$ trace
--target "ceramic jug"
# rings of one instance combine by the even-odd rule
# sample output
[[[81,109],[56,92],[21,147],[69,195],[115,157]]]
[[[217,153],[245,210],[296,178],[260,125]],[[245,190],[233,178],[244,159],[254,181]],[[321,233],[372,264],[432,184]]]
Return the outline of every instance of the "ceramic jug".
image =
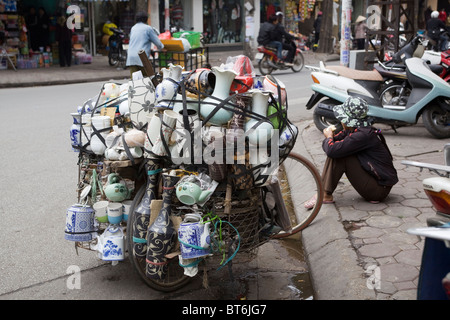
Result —
[[[133,240],[133,255],[139,258],[145,258],[147,250],[147,242],[146,238],[150,219],[150,204],[153,199],[156,199],[157,191],[157,184],[160,172],[161,171],[159,162],[155,160],[149,159],[145,165],[145,168],[148,176],[146,188],[145,192],[141,201],[136,207],[133,213],[134,217],[132,240]]]
[[[94,221],[95,213],[94,209],[90,206],[81,204],[73,204],[67,211],[66,216],[65,239],[72,241],[88,241],[92,240],[92,232],[95,232]]]
[[[202,257],[210,254],[210,222],[202,223],[201,220],[201,216],[198,214],[186,214],[185,218],[183,222],[180,226],[178,232],[178,237],[180,244],[181,254],[183,259],[190,259]]]
[[[179,82],[181,78],[183,68],[179,65],[174,65],[170,63],[169,65],[169,69],[165,68],[161,70],[163,74],[163,79],[161,83],[157,85],[155,91],[156,103],[155,108],[173,108],[173,103],[171,102],[176,96],[179,86]]]
[[[124,233],[121,227],[116,225],[111,225],[99,236],[97,236],[97,250],[99,254],[99,258],[105,261],[120,261],[124,260],[125,246]]]
[[[217,67],[213,67],[212,71],[216,78],[214,90],[211,97],[208,97],[204,99],[200,109],[201,116],[206,120],[212,113],[220,103],[223,99],[224,100],[229,97],[230,90],[231,84],[237,74],[235,71]],[[228,110],[224,108],[219,108],[214,115],[211,116],[208,121],[210,124],[220,126],[226,123],[231,119],[233,115],[233,111]]]
[[[163,195],[162,193],[163,202],[161,210],[153,223],[148,229],[147,236],[146,276],[152,279],[159,280],[164,279],[167,272],[167,258],[164,256],[167,254],[174,248],[176,232],[172,220],[170,219],[171,211],[172,197],[174,193],[175,184],[179,181],[180,177],[165,173],[163,176]]]
[[[124,183],[120,183],[120,177],[117,173],[112,173],[108,175],[108,185],[104,188],[104,192],[109,201],[120,202],[129,198],[133,190],[129,190],[125,184]]]
[[[260,91],[261,90],[253,89],[248,91],[252,96],[252,112],[256,115],[247,122],[245,126],[245,131],[248,136],[249,142],[250,144],[257,145],[261,142],[262,143],[269,141],[273,133],[273,126],[271,122],[264,119],[267,115],[269,93]]]

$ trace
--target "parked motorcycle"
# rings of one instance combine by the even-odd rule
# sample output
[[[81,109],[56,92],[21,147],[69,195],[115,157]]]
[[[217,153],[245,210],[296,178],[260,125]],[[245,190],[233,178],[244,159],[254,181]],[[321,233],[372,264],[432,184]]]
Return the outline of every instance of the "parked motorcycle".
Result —
[[[108,44],[109,46],[108,59],[110,66],[116,66],[118,65],[124,67],[127,59],[127,53],[129,41],[126,37],[125,33],[121,30],[116,28],[109,28],[114,34],[109,37]]]
[[[322,61],[319,67],[307,67],[313,71],[311,75],[314,82],[311,88],[314,92],[306,105],[308,110],[317,105],[314,111],[314,122],[318,129],[322,130],[332,124],[341,129],[341,123],[334,117],[333,106],[341,104],[350,96],[357,96],[366,100],[369,105],[369,116],[373,118],[374,123],[384,123],[396,127],[411,124],[416,124],[421,115],[427,130],[436,138],[450,138],[450,85],[431,71],[426,62],[418,58],[410,58],[405,61],[407,79],[412,89],[405,106],[394,105],[390,106],[383,105],[377,90],[382,82],[382,76],[376,71],[365,71],[355,70],[340,66],[330,66],[326,68]],[[325,101],[319,101],[326,97]]]
[[[259,70],[262,75],[267,75],[271,74],[274,70],[283,70],[292,69],[293,72],[299,72],[303,69],[304,63],[304,58],[298,45],[296,45],[296,50],[294,58],[292,67],[287,66],[280,62],[277,56],[277,49],[272,47],[264,46],[261,45],[257,47],[258,52],[255,56],[255,60],[257,61]],[[282,51],[283,60],[285,59],[288,53],[287,49]]]
[[[417,300],[446,300],[450,299],[450,144],[445,144],[444,151],[445,165],[439,165],[410,161],[402,161],[402,165],[413,166],[428,170],[437,174],[439,176],[427,178],[423,180],[423,186],[425,193],[431,202],[436,213],[434,217],[427,219],[427,227],[411,228],[407,230],[408,233],[422,237],[426,237],[422,255],[417,294]]]

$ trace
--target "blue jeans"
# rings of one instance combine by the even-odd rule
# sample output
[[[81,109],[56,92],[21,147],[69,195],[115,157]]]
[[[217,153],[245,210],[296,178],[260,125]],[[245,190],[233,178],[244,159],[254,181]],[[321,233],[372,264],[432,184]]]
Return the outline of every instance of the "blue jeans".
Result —
[[[268,45],[269,47],[273,47],[277,48],[277,58],[280,60],[282,60],[282,43],[279,41],[271,41]]]

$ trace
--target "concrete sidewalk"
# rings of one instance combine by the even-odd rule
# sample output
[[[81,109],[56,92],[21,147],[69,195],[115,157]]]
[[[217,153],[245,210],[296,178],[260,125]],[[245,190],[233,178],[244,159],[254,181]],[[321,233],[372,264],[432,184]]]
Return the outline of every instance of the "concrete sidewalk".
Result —
[[[61,67],[58,65],[54,65],[48,68],[26,69],[19,69],[15,71],[12,69],[4,70],[0,70],[0,88],[17,87],[23,87],[47,85],[64,84],[87,82],[116,80],[119,81],[130,78],[130,73],[128,69],[123,69],[115,67],[111,67],[108,63],[108,56],[94,56],[91,64],[85,64],[73,65],[70,67]],[[243,54],[243,50],[228,50],[216,51],[217,49],[209,51],[209,63],[213,66],[218,66],[226,61],[228,57]],[[304,52],[305,64],[313,64],[320,60],[327,60],[327,55],[310,52]],[[332,58],[337,59],[334,55]]]

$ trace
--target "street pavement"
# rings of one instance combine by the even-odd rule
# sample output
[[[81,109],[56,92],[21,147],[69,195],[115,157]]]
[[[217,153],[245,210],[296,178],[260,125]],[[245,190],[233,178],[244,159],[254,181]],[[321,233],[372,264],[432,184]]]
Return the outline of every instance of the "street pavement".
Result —
[[[428,133],[420,122],[417,126],[399,128],[397,133],[389,127],[379,126],[383,131],[394,158],[394,162],[400,181],[392,190],[388,198],[382,203],[372,204],[365,201],[355,192],[347,180],[343,178],[334,195],[335,204],[325,204],[312,224],[300,234],[314,290],[314,300],[415,300],[422,252],[424,242],[417,237],[406,233],[407,228],[426,226],[426,218],[433,216],[434,212],[422,188],[422,179],[433,175],[425,170],[421,172],[419,168],[407,167],[400,163],[405,159],[439,164],[443,164],[443,146],[447,141],[434,139]],[[21,70],[17,71],[9,70],[0,71],[0,88],[47,85],[82,82],[117,80],[129,78],[129,71],[109,67],[106,57],[94,57],[94,63],[63,68],[56,66],[45,69]],[[321,172],[325,159],[321,146],[323,136],[310,120],[297,123],[300,133],[294,151],[308,157]],[[226,61],[227,57],[243,53],[238,51],[210,52],[210,63],[214,66]],[[313,53],[305,53],[306,64],[313,64],[328,58],[337,58]],[[287,265],[285,272],[296,267]],[[290,299],[287,295],[281,299]],[[272,250],[279,250],[275,245]]]

